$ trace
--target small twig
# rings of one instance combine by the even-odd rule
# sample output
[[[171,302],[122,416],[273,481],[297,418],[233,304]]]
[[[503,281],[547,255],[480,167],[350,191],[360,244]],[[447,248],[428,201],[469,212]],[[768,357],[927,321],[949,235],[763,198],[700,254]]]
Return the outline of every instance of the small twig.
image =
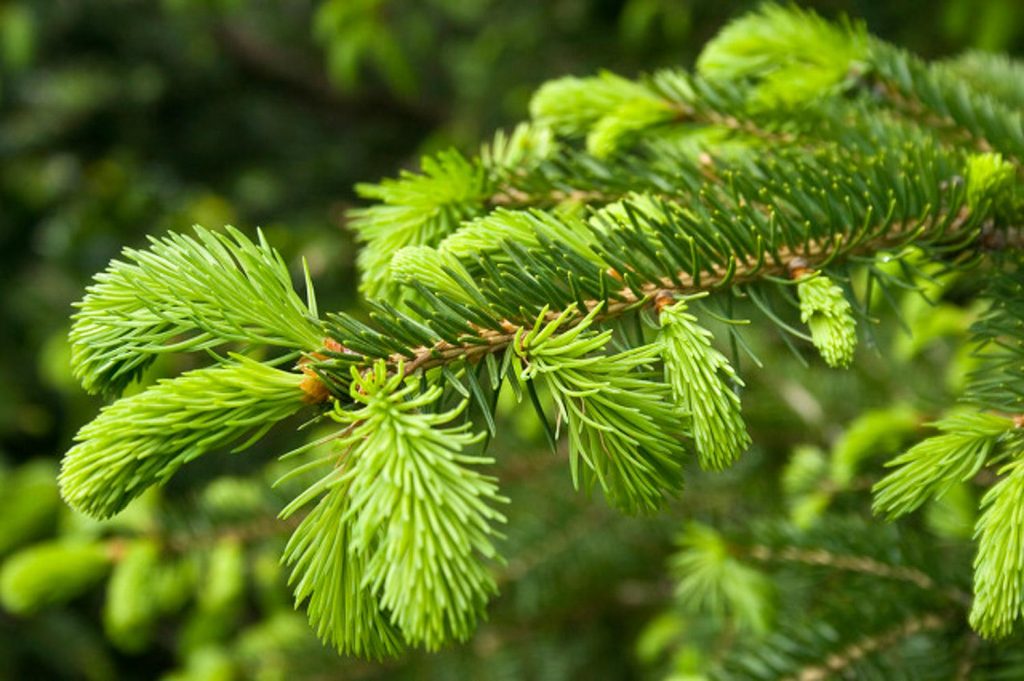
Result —
[[[246,523],[215,528],[211,531],[194,533],[182,532],[166,536],[164,544],[172,551],[180,553],[215,544],[223,540],[233,540],[246,544],[259,540],[280,536],[295,529],[305,517],[306,513],[297,513],[285,519],[274,516],[264,516]]]
[[[216,27],[214,34],[224,51],[249,73],[265,81],[286,87],[309,103],[326,110],[336,117],[354,116],[375,117],[391,114],[403,119],[417,121],[426,128],[432,128],[445,119],[444,113],[379,93],[362,92],[359,97],[347,97],[339,93],[318,65],[305,59],[281,46],[265,40],[253,31],[235,23],[223,23]]]
[[[830,656],[822,665],[804,668],[798,675],[788,677],[786,681],[823,681],[844,670],[871,654],[893,646],[903,640],[920,632],[940,629],[944,623],[943,618],[933,613],[908,619],[896,627],[878,635],[865,638]]]
[[[868,574],[873,576],[909,582],[922,589],[931,590],[937,588],[934,580],[919,569],[903,566],[890,565],[865,556],[836,554],[823,549],[803,549],[795,547],[787,547],[776,549],[762,545],[754,545],[747,550],[747,554],[754,559],[766,562],[794,562],[846,571]]]
[[[690,274],[684,272],[677,275],[677,281],[667,277],[656,283],[642,285],[640,296],[630,287],[623,287],[606,306],[600,315],[600,319],[613,318],[638,307],[652,305],[661,299],[711,290],[725,281],[728,275],[725,267],[718,266],[712,272],[701,275],[699,286]],[[398,352],[389,359],[392,365],[404,364],[407,376],[420,369],[444,364],[460,356],[472,360],[493,352],[499,352],[509,345],[522,327],[507,321],[503,322],[504,330],[481,329],[478,338],[486,342],[458,345],[442,341],[430,347],[420,347],[415,350],[416,356],[411,362]],[[738,259],[731,281],[736,284],[748,283],[760,277],[786,275],[791,261],[798,259],[811,266],[826,259],[839,245],[833,237],[808,243],[799,253],[786,248],[780,249],[773,263],[765,262],[759,265]],[[898,244],[907,234],[906,226],[901,225],[884,236],[852,249],[851,254],[877,251]],[[586,309],[580,309],[571,323],[577,323],[605,301],[585,301]],[[969,218],[969,212],[963,209],[950,226],[950,232],[959,231]],[[560,311],[550,311],[544,320],[553,321],[561,315]]]
[[[980,637],[973,632],[970,632],[965,643],[963,653],[958,662],[955,681],[969,681],[974,666],[975,656],[981,643]]]
[[[298,513],[286,519],[282,519],[275,516],[262,516],[245,523],[215,527],[205,531],[164,533],[162,528],[135,534],[113,536],[106,539],[105,546],[112,561],[116,563],[125,557],[130,542],[139,539],[150,539],[170,552],[178,554],[216,544],[223,540],[232,540],[247,544],[259,540],[279,536],[294,530],[305,517],[305,513]]]

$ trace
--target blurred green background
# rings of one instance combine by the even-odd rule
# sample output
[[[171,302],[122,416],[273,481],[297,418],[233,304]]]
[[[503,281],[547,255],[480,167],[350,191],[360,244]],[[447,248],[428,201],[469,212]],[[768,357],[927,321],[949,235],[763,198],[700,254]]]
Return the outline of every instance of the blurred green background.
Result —
[[[0,526],[15,527],[18,489],[1,481],[32,472],[41,499],[53,499],[26,531],[5,542],[0,530],[0,556],[76,522],[58,509],[48,480],[75,432],[100,406],[71,380],[65,339],[74,300],[123,245],[143,246],[147,234],[232,223],[248,232],[261,225],[290,262],[308,257],[323,308],[355,306],[354,246],[344,224],[344,211],[353,204],[352,185],[414,166],[421,153],[452,145],[471,152],[496,129],[524,118],[530,92],[545,79],[606,68],[630,75],[665,65],[687,65],[725,21],[757,3],[733,0],[153,0],[0,1],[0,472]],[[84,597],[58,610],[24,616],[0,611],[0,678],[157,678],[173,669],[206,668],[182,653],[171,624],[154,645],[130,651],[103,640],[99,598]],[[928,56],[945,56],[969,48],[1020,53],[1024,44],[1020,0],[861,0],[801,2],[831,17],[843,12],[864,19],[873,32]],[[608,579],[658,573],[665,531],[655,519],[629,525],[633,544],[656,548],[610,567]],[[519,524],[542,539],[595,531],[607,520],[599,509],[583,529],[562,526],[539,511]],[[550,653],[566,665],[549,669],[549,678],[567,678],[591,652],[569,646]],[[554,618],[548,598],[519,592],[519,612],[533,608],[538,621]],[[471,648],[483,660],[497,650],[484,631]],[[377,678],[372,666],[346,667],[342,678]],[[614,610],[595,615],[606,620],[605,635],[614,640],[618,615]],[[653,596],[626,580],[624,597],[642,601]],[[766,434],[768,447],[792,447],[781,430]],[[520,479],[546,463],[524,456]],[[452,666],[430,675],[470,678]],[[525,425],[521,449],[538,446]],[[608,678],[627,678],[613,668],[600,672]],[[50,651],[56,639],[65,645],[59,656]],[[566,502],[577,516],[588,506]],[[533,625],[519,619],[525,638]],[[509,580],[526,569],[512,565]],[[561,624],[584,617],[578,611]]]

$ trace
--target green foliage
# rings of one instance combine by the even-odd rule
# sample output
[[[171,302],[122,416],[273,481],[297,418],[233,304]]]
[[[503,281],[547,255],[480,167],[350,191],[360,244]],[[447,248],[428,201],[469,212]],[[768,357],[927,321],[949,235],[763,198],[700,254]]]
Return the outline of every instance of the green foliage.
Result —
[[[602,157],[613,150],[619,136],[629,131],[629,127],[635,123],[638,128],[672,117],[671,109],[655,97],[642,85],[609,72],[603,72],[598,76],[586,78],[567,77],[551,81],[541,86],[530,101],[530,113],[536,124],[549,127],[563,135],[578,135],[591,131],[587,142],[588,150]]]
[[[53,603],[58,603],[84,593],[109,571],[111,556],[102,543],[52,542],[35,545],[21,551],[6,561],[0,574],[0,601],[7,610],[16,613],[30,613]]]
[[[550,81],[535,92],[529,123],[496,137],[472,158],[452,149],[423,158],[421,169],[357,189],[372,204],[349,212],[350,223],[364,247],[359,260],[368,314],[329,313],[321,323],[307,274],[308,301],[298,299],[283,261],[261,238],[256,246],[237,232],[166,238],[112,266],[89,292],[72,333],[75,370],[88,389],[118,393],[160,353],[228,348],[244,350],[115,402],[82,430],[61,471],[62,493],[73,507],[105,518],[197,456],[253,433],[242,448],[305,405],[321,405],[310,424],[338,423],[276,463],[284,520],[295,528],[284,552],[296,605],[304,604],[316,634],[344,654],[381,658],[415,645],[433,651],[474,634],[501,582],[529,572],[541,559],[513,552],[505,574],[498,553],[501,496],[482,449],[491,439],[503,440],[502,391],[530,400],[554,450],[566,432],[568,475],[578,489],[599,488],[614,507],[633,513],[664,509],[672,499],[713,515],[714,477],[698,474],[697,491],[679,495],[690,439],[703,469],[728,468],[752,442],[738,396],[740,359],[748,356],[809,425],[821,400],[777,368],[780,342],[801,360],[810,343],[830,366],[870,372],[879,359],[855,355],[859,330],[884,339],[899,323],[878,301],[905,312],[897,296],[943,296],[956,279],[960,299],[989,305],[971,332],[979,358],[964,387],[970,410],[937,423],[942,434],[911,446],[876,489],[876,510],[901,516],[992,463],[1009,462],[981,504],[972,624],[984,636],[1009,635],[1020,608],[1017,437],[1009,434],[1022,400],[1018,175],[1024,152],[1020,112],[984,87],[868,35],[859,23],[830,23],[805,10],[770,5],[730,25],[706,50],[695,75],[671,67],[636,80],[610,74]],[[792,516],[794,524],[749,523],[742,537],[691,524],[674,561],[679,611],[696,640],[720,640],[731,619],[752,634],[713,658],[686,654],[684,669],[713,678],[818,678],[851,670],[889,679],[896,653],[915,649],[938,670],[952,663],[930,653],[947,649],[966,613],[963,586],[967,561],[963,540],[927,570],[914,552],[935,542],[923,531],[908,542],[893,528],[869,529],[863,518],[875,463],[915,438],[921,408],[897,405],[856,418],[831,449],[804,449],[786,469],[784,490],[759,489],[748,503]],[[245,552],[235,536],[215,538],[184,645],[196,669],[205,668],[202,640],[223,638],[236,622]],[[828,570],[834,576],[820,602],[794,596],[787,582]],[[684,302],[704,296],[703,313],[722,326],[732,359],[717,348]],[[924,362],[944,335],[932,332],[906,360]],[[815,389],[840,393],[855,380],[844,374]],[[252,495],[227,493],[228,506],[260,505]],[[863,589],[877,595],[878,606],[848,598]],[[933,395],[944,413],[957,395]],[[817,620],[800,628],[800,606]],[[279,368],[298,359],[298,372]]]
[[[635,82],[608,72],[603,72],[597,76],[585,78],[567,77],[551,81],[541,86],[530,101],[530,113],[535,124],[550,128],[564,136],[572,138],[585,137],[586,150],[598,159],[606,158],[618,151],[634,147],[650,129],[686,119],[694,96],[692,86],[685,80],[674,78],[669,83],[677,89],[667,97],[660,91],[657,75],[648,82]],[[668,80],[668,74],[660,74]]]
[[[190,371],[175,379],[161,379],[156,385],[104,408],[96,419],[82,428],[76,437],[78,443],[66,454],[60,474],[61,494],[77,510],[102,518],[115,514],[149,487],[167,480],[179,467],[215,448],[225,446],[248,436],[236,449],[242,449],[263,435],[278,421],[290,416],[303,406],[305,393],[299,388],[303,377],[237,355],[221,365]]]
[[[354,372],[351,395],[358,409],[351,411],[336,409],[331,416],[349,426],[335,444],[345,452],[339,465],[286,508],[285,516],[323,491],[327,495],[293,534],[285,559],[294,564],[292,580],[298,581],[297,599],[310,595],[310,619],[344,651],[384,653],[394,649],[394,636],[384,622],[387,618],[407,642],[435,649],[450,638],[465,639],[471,632],[489,596],[495,592],[495,581],[480,559],[495,558],[493,524],[505,518],[492,507],[503,501],[492,479],[468,467],[492,460],[462,452],[480,438],[467,432],[469,424],[451,428],[439,428],[455,419],[464,406],[450,412],[430,414],[416,411],[436,403],[442,392],[436,387],[420,394],[415,380],[404,385],[402,371],[390,377],[383,362],[365,377]],[[371,625],[330,625],[340,606],[351,599],[358,608],[375,608],[379,613],[370,617]],[[324,572],[324,557],[337,567]],[[339,592],[336,576],[340,576],[345,589]]]
[[[491,141],[481,146],[480,155],[481,164],[497,176],[506,177],[526,169],[535,169],[538,165],[552,156],[558,148],[554,133],[549,127],[529,122],[520,122],[509,134],[504,130],[498,130]]]
[[[5,5],[0,14],[0,65],[14,71],[26,68],[32,61],[37,35],[36,19],[27,5],[18,3]]]
[[[307,608],[311,622],[320,638],[333,645],[343,654],[377,657],[396,653],[400,648],[400,638],[381,611],[377,599],[363,586],[368,558],[349,550],[351,539],[351,522],[338,522],[350,516],[346,485],[336,485],[328,491],[297,528],[285,550],[284,559],[292,568],[292,579],[297,605],[308,598]]]
[[[678,648],[679,661],[699,678],[719,679],[856,678],[945,678],[953,668],[971,669],[990,653],[982,644],[969,656],[948,646],[949,622],[941,615],[961,606],[955,577],[943,573],[939,566],[921,561],[910,538],[891,528],[875,528],[853,516],[829,513],[815,529],[798,529],[786,524],[763,524],[722,534],[704,529],[672,558],[689,566],[679,579],[709,574],[713,554],[724,555],[722,574],[750,572],[735,588],[741,593],[759,583],[773,589],[776,596],[769,601],[760,595],[751,602],[775,605],[773,626],[762,634],[749,630],[738,637],[733,631],[735,621],[725,610],[682,611],[681,626],[689,632],[686,639],[692,648]],[[716,655],[694,657],[689,651],[709,650],[717,641]]]
[[[330,0],[319,5],[314,20],[313,32],[317,39],[325,45],[328,70],[333,79],[344,87],[351,89],[360,84],[361,67],[365,61],[377,68],[393,90],[407,96],[415,94],[416,82],[408,58],[399,41],[383,18],[386,0]]]
[[[0,555],[4,555],[26,542],[42,536],[54,520],[60,501],[54,481],[54,468],[47,462],[38,462],[21,467],[16,471],[0,478],[0,501],[8,510],[4,522],[0,528]]]
[[[858,416],[845,430],[843,434],[834,444],[831,454],[830,479],[840,488],[849,487],[854,481],[854,477],[865,468],[869,459],[892,455],[898,451],[903,443],[916,434],[920,419],[918,413],[904,404],[897,404],[887,408],[867,411]]]
[[[1021,294],[1024,290],[1024,277],[1019,270],[1006,269],[995,273],[988,283],[987,293],[992,304],[971,328],[973,338],[978,347],[976,353],[980,363],[968,377],[968,383],[965,389],[965,398],[978,407],[1001,411],[1010,414],[1021,413],[1024,402],[1024,391],[1021,387],[1024,376],[1024,341],[1017,334],[1024,317],[1024,307],[1021,303]]]
[[[244,568],[245,562],[244,549],[238,541],[229,536],[218,541],[209,553],[205,577],[198,592],[197,605],[200,610],[220,615],[229,614],[237,610],[244,592]]]
[[[876,510],[893,518],[915,510],[931,497],[940,496],[955,483],[968,481],[991,460],[996,443],[1013,428],[1013,421],[1001,415],[969,412],[952,415],[932,425],[943,433],[920,442],[892,460],[886,465],[897,468],[876,485]]]
[[[681,488],[683,444],[676,436],[686,413],[670,400],[668,386],[657,381],[652,366],[659,356],[659,345],[651,344],[614,354],[594,354],[604,351],[611,338],[611,332],[587,331],[601,308],[597,307],[568,332],[555,335],[575,311],[571,309],[544,324],[545,312],[540,314],[532,330],[518,332],[512,347],[522,363],[517,369],[517,378],[524,382],[542,378],[556,405],[559,423],[565,422],[568,431],[570,463],[574,484],[588,490],[597,482],[612,503],[630,512],[656,510],[667,495]]]
[[[54,457],[100,402],[77,387],[69,369],[66,310],[120,244],[144,244],[144,234],[232,223],[254,238],[257,224],[292,266],[305,253],[322,302],[365,321],[366,308],[354,304],[354,253],[340,213],[355,201],[350,187],[451,143],[468,155],[487,136],[478,159],[495,184],[478,204],[482,223],[501,212],[543,220],[545,236],[561,226],[589,248],[600,243],[584,225],[604,219],[634,228],[624,204],[638,203],[637,222],[645,230],[657,203],[709,210],[684,223],[699,245],[717,245],[715,207],[696,198],[703,185],[724,187],[742,159],[772,167],[777,154],[836,144],[866,155],[878,148],[962,149],[964,163],[921,183],[966,177],[969,155],[989,149],[948,123],[939,129],[909,96],[898,112],[888,110],[895,92],[871,74],[852,80],[842,99],[820,98],[783,115],[749,105],[747,83],[708,82],[679,70],[737,4],[646,0],[611,3],[592,0],[267,3],[233,0],[138,3],[39,3],[11,0],[0,7],[0,121],[4,161],[0,177],[0,274],[7,292],[0,306],[0,496],[5,556],[45,537],[105,542],[112,552],[112,577],[137,540],[157,547],[157,570],[135,605],[169,598],[132,649],[97,620],[111,601],[100,581],[86,595],[24,615],[0,613],[0,678],[115,678],[227,675],[264,681],[349,676],[365,679],[536,678],[618,679],[697,675],[736,638],[702,639],[701,625],[673,610],[659,642],[677,659],[634,658],[629,640],[668,593],[663,563],[680,520],[699,517],[735,540],[731,527],[786,513],[794,500],[773,487],[795,441],[814,443],[821,464],[805,494],[826,501],[810,524],[838,529],[829,514],[862,503],[890,444],[859,457],[849,486],[832,481],[838,446],[858,425],[857,413],[899,401],[929,420],[944,414],[982,361],[972,357],[962,332],[987,304],[975,294],[1005,250],[1012,212],[987,229],[981,268],[957,270],[953,288],[926,291],[937,307],[895,285],[903,257],[898,247],[885,264],[868,250],[842,253],[823,270],[850,289],[864,348],[851,370],[820,380],[788,354],[785,339],[804,350],[791,287],[775,287],[771,265],[780,243],[772,239],[758,283],[724,287],[693,310],[744,381],[743,418],[756,446],[725,475],[705,475],[690,464],[686,490],[657,516],[635,520],[571,493],[564,458],[536,450],[545,431],[530,409],[514,407],[515,383],[484,358],[425,367],[445,391],[443,409],[469,398],[461,417],[491,432],[492,471],[510,497],[506,567],[491,566],[503,597],[493,599],[472,643],[379,665],[341,659],[320,644],[292,602],[278,558],[286,536],[302,518],[274,519],[300,488],[268,486],[291,462],[274,463],[271,454],[290,448],[288,427],[273,430],[243,456],[204,457],[106,523],[58,509]],[[602,66],[626,76],[656,68],[639,82],[653,96],[608,118],[625,131],[602,160],[581,152],[590,130],[568,137],[529,122],[489,135],[525,112],[531,85],[565,72],[585,76]],[[861,8],[874,31],[932,55],[949,53],[963,45],[1018,49],[1012,1],[941,0],[927,12],[905,1]],[[968,565],[970,556],[943,553],[951,544],[967,550],[980,496],[995,479],[996,462],[898,526],[937,563]],[[199,612],[197,583],[207,581],[208,553],[226,537],[244,544],[245,599],[221,621]],[[937,62],[953,78],[1015,109],[1016,62],[1009,58],[974,55]],[[640,314],[614,312],[591,328],[615,330],[608,353],[652,340],[659,322],[649,308]],[[868,620],[795,607],[771,628],[788,639],[787,622],[833,625],[840,642],[848,630],[873,628]],[[971,678],[1015,678],[1013,637],[1001,648],[980,643]],[[367,365],[333,346],[308,348],[334,362],[318,395],[347,398],[350,364]],[[935,641],[955,656],[969,638],[959,607],[942,613],[956,630],[913,637],[910,653]],[[499,240],[482,229],[462,256],[473,277],[481,278],[480,252],[515,269]],[[211,362],[204,350],[188,356],[160,352],[140,383]],[[441,316],[413,284],[392,287],[389,302],[410,316],[414,304],[439,321]],[[397,46],[414,81],[416,98],[408,98],[377,53]],[[795,575],[782,607],[802,591],[840,582],[831,570]],[[861,587],[854,592],[873,609],[907,596]],[[925,265],[933,275],[965,252],[926,250]],[[889,297],[916,335],[896,342]],[[347,50],[356,71],[350,81],[332,66],[333,53]],[[865,166],[858,164],[840,191],[856,202]],[[606,286],[619,294],[635,274],[617,265]],[[246,347],[244,353],[261,361],[289,352],[289,347]],[[793,333],[766,319],[744,290],[747,286]],[[544,238],[529,231],[508,240],[537,250]],[[661,99],[674,116],[643,121],[643,110],[662,110]],[[530,327],[536,308],[505,321]],[[652,255],[614,244],[649,267]],[[291,436],[317,438],[324,420]],[[952,509],[943,532],[933,526],[937,512]],[[926,675],[920,665],[882,678]],[[845,675],[872,673],[876,656]],[[885,271],[885,286],[870,283],[873,266]],[[311,24],[319,10],[344,18]],[[811,3],[832,13],[844,3]],[[591,250],[596,272],[609,265]],[[243,350],[237,340],[215,351]],[[899,217],[914,225],[916,208]],[[542,406],[551,400],[538,381]],[[810,168],[804,181],[822,181]]]
[[[359,265],[364,274],[362,289],[371,296],[382,293],[382,284],[388,280],[388,266],[393,255],[403,247],[420,245],[433,246],[454,229],[460,221],[476,214],[479,210],[478,203],[487,193],[487,177],[483,168],[470,162],[462,155],[453,150],[422,159],[420,174],[405,171],[398,179],[386,179],[377,184],[360,184],[356,189],[363,198],[377,200],[380,204],[352,211],[350,225],[364,245],[359,255]]]
[[[768,632],[772,622],[774,593],[771,581],[764,575],[744,564],[731,555],[730,547],[724,539],[710,527],[690,523],[678,539],[679,550],[673,558],[671,564],[673,574],[677,580],[676,597],[684,608],[696,615],[706,613],[718,619],[731,618],[741,629],[747,629],[756,634]]]
[[[977,205],[986,200],[993,200],[996,204],[996,209],[1002,214],[1012,216],[1017,207],[1013,204],[1018,202],[1015,184],[1016,167],[1011,163],[1004,160],[1000,154],[986,153],[973,155],[969,158],[967,172],[968,201],[970,205]]]
[[[861,24],[833,24],[808,11],[766,3],[759,11],[744,16],[731,22],[705,46],[697,62],[697,72],[711,79],[730,81],[750,79],[755,83],[750,94],[755,104],[766,107],[804,104],[817,97],[834,93],[865,68],[868,55],[868,39],[866,28]]]
[[[1021,509],[1024,504],[1024,469],[1020,460],[1015,460],[1000,470],[1004,477],[986,493],[981,503],[982,512],[977,522],[976,531],[979,543],[975,564],[974,601],[970,616],[972,626],[984,636],[998,637],[1009,635],[1015,622],[1024,612],[1024,544],[1021,539],[1024,521],[1021,517]]]
[[[321,343],[312,288],[308,288],[308,304],[295,295],[288,268],[260,233],[258,245],[230,226],[223,235],[196,226],[196,238],[174,234],[152,241],[149,250],[126,249],[122,256],[129,262],[115,261],[96,280],[80,304],[70,336],[74,374],[89,391],[119,394],[150,365],[159,353],[209,350],[230,342],[284,347],[293,350],[316,350]]]
[[[871,472],[874,464],[882,458],[892,455],[917,434],[920,418],[917,412],[904,403],[898,403],[886,408],[865,410],[851,422],[835,440],[827,453],[817,446],[807,445],[798,446],[790,455],[780,480],[789,509],[789,517],[794,526],[803,530],[809,530],[822,521],[828,512],[843,504],[843,497],[856,490],[872,479]]]
[[[152,541],[142,540],[129,544],[114,567],[107,588],[107,595],[103,616],[105,633],[118,647],[131,652],[137,652],[145,648],[149,643],[156,617],[160,614],[160,602],[156,595],[160,569],[160,548]]]
[[[945,62],[945,66],[956,76],[971,84],[975,88],[990,94],[1009,106],[1024,106],[1024,86],[1022,82],[1024,71],[1020,63],[1002,54],[972,50]]]
[[[979,149],[995,151],[1019,160],[1024,152],[1024,130],[1021,126],[1022,115],[1019,109],[996,98],[983,86],[976,90],[968,81],[938,65],[927,64],[916,57],[885,43],[876,40],[871,47],[871,64],[882,87],[887,88],[895,106],[901,107],[909,105],[921,114],[935,116],[941,120],[931,123],[947,132],[958,129],[966,133]]]
[[[722,469],[732,464],[751,442],[740,412],[740,401],[734,386],[743,386],[725,356],[710,346],[711,333],[698,325],[697,318],[687,312],[687,302],[681,301],[660,310],[661,331],[659,335],[667,380],[677,403],[691,415],[693,436],[701,466],[711,469]]]
[[[472,278],[458,260],[449,253],[440,249],[435,250],[426,246],[409,246],[395,253],[390,264],[392,276],[399,281],[411,282],[419,281],[459,302],[472,305],[477,302],[477,298],[465,291],[471,287]]]
[[[852,363],[857,342],[856,323],[852,313],[850,304],[840,287],[835,284],[827,277],[820,275],[802,279],[797,287],[800,304],[801,321],[808,325],[814,344],[827,364],[833,368],[846,368]]]
[[[553,215],[549,212],[496,209],[487,215],[467,222],[438,245],[437,250],[459,258],[469,259],[485,253],[495,258],[502,258],[505,243],[510,242],[533,247],[552,242],[566,245],[586,260],[600,264],[602,259],[594,251],[594,239],[592,231],[582,219],[569,215]]]

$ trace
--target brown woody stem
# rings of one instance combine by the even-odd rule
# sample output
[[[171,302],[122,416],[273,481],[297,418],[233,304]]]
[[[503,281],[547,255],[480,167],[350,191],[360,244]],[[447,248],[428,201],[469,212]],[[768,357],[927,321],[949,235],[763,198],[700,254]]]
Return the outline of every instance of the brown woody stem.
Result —
[[[718,266],[696,278],[683,271],[674,279],[667,277],[658,282],[643,284],[638,291],[631,287],[624,287],[606,301],[595,300],[585,301],[585,309],[579,309],[566,326],[577,324],[597,307],[605,306],[597,320],[613,319],[631,310],[651,306],[659,310],[677,297],[710,291],[725,284],[736,285],[748,283],[767,277],[790,278],[794,270],[814,270],[831,260],[842,244],[837,237],[807,242],[800,250],[784,248],[776,251],[770,260],[763,258],[759,261],[737,259],[733,268]],[[476,342],[460,344],[440,341],[433,345],[416,348],[412,358],[396,352],[389,359],[389,364],[395,367],[402,365],[406,375],[461,359],[476,361],[489,354],[503,351],[525,326],[504,319],[501,330],[479,328]],[[884,233],[847,248],[844,256],[872,253],[902,245],[920,230],[922,222],[896,224]],[[970,219],[970,211],[964,207],[947,225],[946,233],[957,234]],[[304,388],[308,396],[319,398],[326,393],[309,386]],[[546,313],[544,321],[553,321],[561,317],[561,310]],[[621,279],[621,275],[612,271],[612,277]],[[324,396],[321,401],[326,401],[330,396]]]
[[[678,273],[676,280],[665,277],[659,283],[649,283],[641,286],[639,296],[631,287],[624,287],[608,302],[599,318],[603,320],[617,317],[628,311],[669,299],[712,290],[727,280],[732,284],[749,283],[763,277],[789,277],[792,263],[800,263],[802,267],[814,269],[831,256],[840,245],[833,239],[807,243],[799,253],[786,248],[779,251],[773,262],[753,263],[737,259],[731,278],[726,267],[717,267],[709,274],[703,274],[697,283],[693,276],[687,273]],[[441,365],[460,357],[471,360],[502,350],[510,344],[522,326],[506,321],[502,323],[505,330],[481,329],[478,338],[487,342],[457,345],[442,341],[432,346],[417,348],[416,355],[411,361],[397,353],[389,359],[395,365],[405,361],[405,374],[411,374],[418,370]],[[902,225],[888,233],[851,249],[847,255],[870,253],[900,245],[914,231]],[[952,233],[959,232],[970,217],[966,209],[956,216],[947,230]],[[577,323],[605,301],[586,301],[586,309],[580,309],[569,325]],[[560,317],[560,311],[550,311],[544,321],[552,321]]]

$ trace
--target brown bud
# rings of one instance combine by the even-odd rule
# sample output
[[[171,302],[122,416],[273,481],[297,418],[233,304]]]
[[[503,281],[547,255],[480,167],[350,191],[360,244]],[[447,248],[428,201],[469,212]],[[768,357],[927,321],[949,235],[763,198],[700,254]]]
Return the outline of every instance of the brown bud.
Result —
[[[811,269],[808,262],[803,257],[793,257],[787,264],[787,268],[788,274],[791,279],[796,280],[813,273],[813,269]]]
[[[318,404],[327,401],[330,397],[330,392],[322,380],[310,366],[300,366],[304,376],[299,386],[304,393],[303,401],[309,404]]]
[[[654,299],[655,307],[656,311],[660,313],[667,306],[675,302],[675,297],[670,292],[663,290],[657,292]]]

